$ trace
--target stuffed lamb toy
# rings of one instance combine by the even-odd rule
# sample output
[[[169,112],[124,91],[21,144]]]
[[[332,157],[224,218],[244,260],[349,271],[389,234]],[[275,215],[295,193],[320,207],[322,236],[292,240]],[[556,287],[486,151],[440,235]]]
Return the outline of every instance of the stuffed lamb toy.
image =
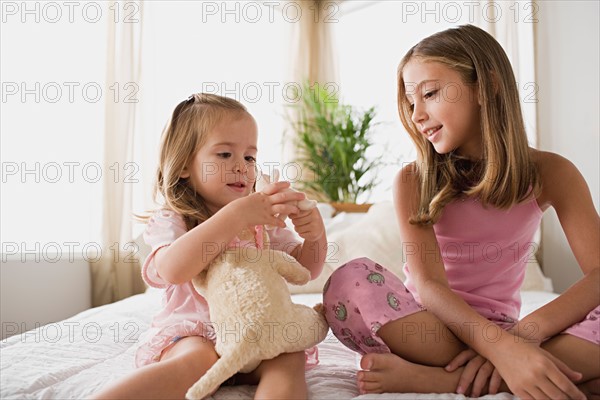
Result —
[[[268,237],[262,229],[257,229],[256,247],[238,247],[226,250],[218,257],[193,280],[194,287],[208,302],[216,339],[215,348],[220,358],[187,392],[186,399],[201,399],[211,394],[225,381],[238,372],[247,373],[255,369],[262,360],[272,359],[280,354],[305,350],[321,342],[326,337],[328,326],[323,314],[309,307],[292,303],[288,287],[283,278],[290,283],[300,285],[310,281],[310,272],[287,253],[269,248]],[[252,235],[246,230],[239,235],[244,240],[243,235]]]

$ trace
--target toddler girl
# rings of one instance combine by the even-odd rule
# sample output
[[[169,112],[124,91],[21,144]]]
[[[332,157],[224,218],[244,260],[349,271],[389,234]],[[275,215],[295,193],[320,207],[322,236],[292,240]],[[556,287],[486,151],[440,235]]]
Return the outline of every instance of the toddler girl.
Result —
[[[186,392],[218,359],[214,345],[208,305],[192,286],[191,280],[225,249],[231,246],[255,246],[266,224],[276,228],[267,231],[271,248],[286,251],[310,271],[313,280],[322,270],[327,245],[323,222],[317,208],[303,212],[288,202],[305,199],[304,193],[284,192],[290,182],[279,182],[268,185],[260,194],[253,191],[256,179],[257,125],[243,105],[232,99],[209,94],[195,94],[177,106],[163,134],[155,190],[164,200],[164,208],[158,211],[149,219],[143,238],[152,249],[141,270],[146,284],[164,290],[163,309],[155,316],[145,341],[137,350],[135,372],[96,394],[95,398],[144,399],[154,398],[161,399],[183,398]],[[307,357],[304,352],[281,355],[273,359],[264,361],[252,373],[236,375],[232,380],[240,384],[258,384],[256,398],[307,398],[307,391],[304,373]],[[275,214],[289,214],[296,231],[304,241],[300,244]],[[308,362],[316,363],[314,355]]]

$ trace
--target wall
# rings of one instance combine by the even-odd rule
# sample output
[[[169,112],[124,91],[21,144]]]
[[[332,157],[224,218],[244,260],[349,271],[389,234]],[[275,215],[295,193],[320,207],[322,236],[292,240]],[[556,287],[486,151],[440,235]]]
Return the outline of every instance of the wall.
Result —
[[[91,287],[89,265],[84,259],[62,260],[55,262],[56,257],[44,257],[40,255],[26,254],[24,263],[19,256],[8,256],[4,253],[0,269],[0,299],[1,339],[53,322],[59,321],[91,307]],[[53,331],[48,335],[53,335],[57,333]]]
[[[538,129],[539,149],[561,154],[573,162],[588,182],[597,211],[599,207],[600,180],[599,105],[599,48],[599,3],[595,1],[538,1],[539,10],[537,14],[536,35],[536,75],[539,86]],[[543,218],[542,229],[542,265],[545,273],[553,280],[555,291],[562,292],[582,275],[565,237],[555,212],[550,209]]]

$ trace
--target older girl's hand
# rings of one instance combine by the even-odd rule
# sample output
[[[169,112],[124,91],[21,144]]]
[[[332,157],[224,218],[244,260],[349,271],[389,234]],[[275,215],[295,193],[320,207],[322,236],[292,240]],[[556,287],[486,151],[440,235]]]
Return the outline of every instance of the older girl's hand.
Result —
[[[493,361],[512,393],[522,399],[556,398],[585,399],[585,395],[576,387],[572,381],[582,376],[578,372],[566,373],[562,372],[571,370],[562,362],[543,349],[534,344],[526,343],[523,338],[514,335],[515,341],[502,344],[503,348],[494,354]]]
[[[480,355],[474,349],[467,349],[458,354],[445,368],[447,372],[452,372],[464,365],[465,366],[458,383],[456,391],[459,394],[464,394],[473,397],[477,397],[486,392],[489,394],[496,394],[498,391],[502,382],[500,375],[491,362]],[[470,393],[467,392],[469,387],[471,387]]]

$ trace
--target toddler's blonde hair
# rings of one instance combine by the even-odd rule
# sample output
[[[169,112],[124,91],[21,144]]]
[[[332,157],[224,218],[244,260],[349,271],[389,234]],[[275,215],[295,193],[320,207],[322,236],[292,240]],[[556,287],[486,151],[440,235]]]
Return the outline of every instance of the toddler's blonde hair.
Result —
[[[212,215],[204,200],[194,189],[191,185],[189,179],[180,177],[185,167],[189,167],[196,153],[204,144],[209,133],[215,126],[226,118],[238,118],[249,114],[245,106],[233,99],[213,94],[199,93],[191,96],[177,105],[169,121],[162,134],[159,157],[159,163],[155,180],[153,196],[154,200],[158,203],[158,195],[162,196],[164,207],[172,210],[182,215],[189,230],[208,219]]]

